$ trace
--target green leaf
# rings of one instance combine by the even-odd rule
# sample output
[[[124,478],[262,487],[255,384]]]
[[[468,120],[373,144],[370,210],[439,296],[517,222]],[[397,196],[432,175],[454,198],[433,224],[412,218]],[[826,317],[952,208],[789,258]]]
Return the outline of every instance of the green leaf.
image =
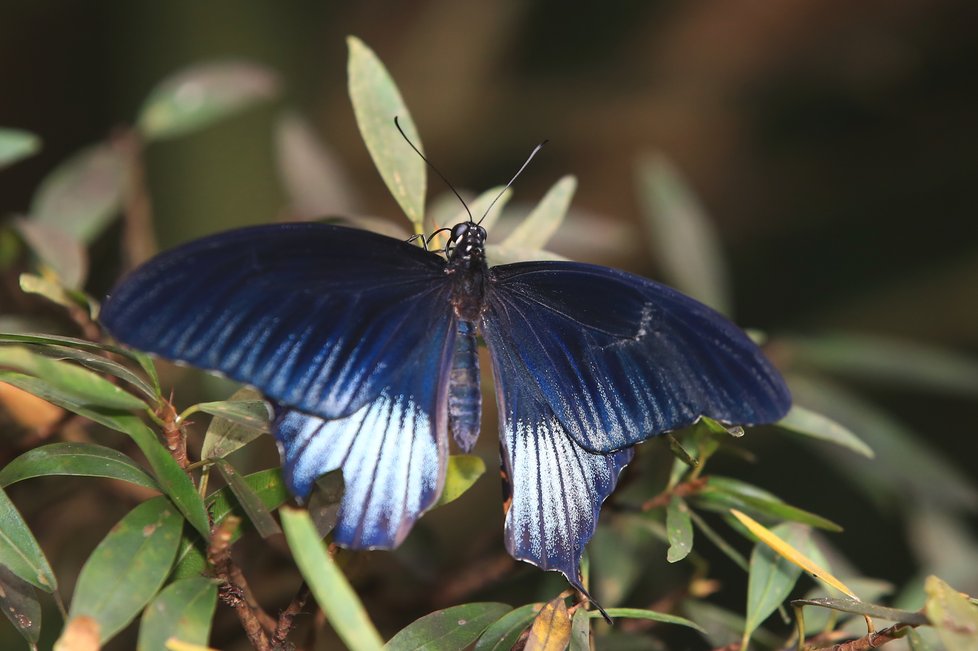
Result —
[[[978,647],[978,608],[966,597],[936,576],[929,576],[924,584],[927,598],[924,610],[932,625],[936,628],[942,643],[947,651],[972,651]]]
[[[338,636],[351,651],[378,651],[383,648],[382,639],[371,621],[356,593],[328,553],[307,513],[300,509],[283,507],[280,511],[285,536],[301,573],[307,582],[316,600]]]
[[[847,597],[838,598],[826,597],[827,598],[804,599],[793,600],[791,605],[814,606],[842,612],[869,616],[889,621],[917,625],[927,625],[929,621],[926,616],[919,612],[914,612],[886,607],[855,600]]]
[[[0,488],[0,565],[6,566],[15,576],[47,592],[53,592],[57,587],[57,580],[44,554],[23,518],[5,492]]]
[[[287,501],[288,495],[279,468],[273,468],[246,475],[242,479],[259,498],[267,509],[276,509]],[[196,532],[185,532],[178,551],[173,576],[176,579],[199,575],[206,567],[205,550],[206,544]],[[209,495],[205,501],[215,525],[220,525],[231,513],[245,519],[246,515],[229,488],[226,487]],[[241,537],[241,528],[237,528],[230,542],[235,542]]]
[[[7,128],[0,128],[0,170],[34,154],[40,149],[41,141],[36,135],[26,131]]]
[[[24,241],[42,264],[51,269],[65,287],[76,289],[83,285],[88,272],[88,252],[76,238],[60,229],[52,225],[16,217],[11,223]]]
[[[473,642],[486,630],[488,626],[510,611],[511,607],[505,604],[488,602],[467,604],[433,612],[420,618],[397,633],[384,647],[388,651],[431,651],[455,649],[464,649]]]
[[[266,67],[246,61],[223,61],[198,64],[182,70],[165,79],[153,89],[141,109],[137,122],[139,130],[148,141],[161,140],[185,135],[204,128],[229,117],[255,104],[269,100],[278,95],[280,83],[277,75]]]
[[[759,541],[751,553],[745,626],[741,648],[748,648],[748,641],[757,627],[787,599],[801,574],[801,568],[778,554],[767,545]],[[811,544],[810,532],[803,527],[792,524],[782,524],[771,530],[795,548],[808,548]]]
[[[334,528],[338,518],[339,509],[345,489],[345,484],[342,469],[334,469],[317,478],[309,498],[307,508],[321,538],[325,537]]]
[[[76,396],[81,403],[88,406],[122,410],[147,408],[145,402],[94,373],[69,363],[50,359],[19,346],[0,346],[0,365],[12,369],[34,376],[54,389]]]
[[[296,114],[290,112],[279,116],[275,126],[275,137],[277,169],[287,196],[291,213],[301,217],[319,217],[325,215],[347,215],[357,212],[358,201],[352,189],[354,185],[332,151],[325,144],[307,121]]]
[[[974,511],[978,506],[978,490],[973,481],[922,441],[919,436],[889,414],[855,394],[837,385],[814,377],[793,374],[786,377],[795,401],[830,417],[855,432],[876,452],[875,463],[867,463],[832,446],[813,446],[815,452],[828,458],[844,478],[852,482],[879,505],[898,509],[909,503],[923,503],[932,508]]]
[[[33,353],[53,359],[73,361],[101,375],[111,375],[131,385],[142,393],[150,404],[154,405],[160,402],[161,398],[158,390],[144,379],[128,368],[112,360],[85,350],[80,350],[71,347],[52,344],[38,345],[29,344],[25,347]]]
[[[931,390],[968,396],[978,396],[978,360],[963,354],[916,342],[876,335],[872,336],[840,333],[813,337],[795,337],[779,338],[778,345],[785,348],[784,352],[794,368],[803,369],[810,368],[844,377],[877,382],[881,384]]]
[[[682,605],[684,613],[701,626],[712,646],[719,647],[736,644],[740,641],[745,621],[741,615],[714,605],[708,602],[692,599],[686,599]],[[773,634],[762,628],[757,628],[752,638],[766,647],[778,650],[784,646],[784,637]]]
[[[272,535],[282,533],[280,528],[268,509],[257,495],[247,484],[233,466],[224,459],[220,459],[216,465],[240,505],[246,514],[248,519],[263,538],[267,538]]]
[[[487,231],[491,231],[503,209],[513,195],[512,190],[503,186],[495,186],[483,192],[473,199],[467,202],[473,218],[477,222],[482,219],[481,224]],[[469,213],[458,204],[458,200],[453,194],[449,193],[444,200],[453,208],[441,211],[437,210],[434,202],[426,214],[425,227],[425,232],[432,233],[441,227],[450,228],[456,224],[469,220]],[[447,233],[442,233],[433,240],[433,244],[428,248],[442,248],[447,240]],[[492,212],[487,212],[492,204]]]
[[[535,618],[541,607],[539,604],[529,604],[514,609],[503,615],[485,629],[475,646],[473,651],[510,651],[521,635],[529,626]]]
[[[249,388],[244,388],[235,393],[233,397],[226,401],[209,402],[196,404],[187,410],[187,414],[199,411],[213,415],[261,433],[269,431],[269,421],[273,416],[267,402],[260,398],[254,399],[245,399],[241,396],[251,395],[259,396],[258,392]]]
[[[99,623],[100,639],[104,643],[134,619],[161,587],[172,566],[180,538],[183,520],[167,498],[157,497],[142,503],[125,516],[98,545],[83,566],[76,585],[69,614],[69,620],[86,615]]]
[[[776,520],[786,520],[805,524],[830,531],[842,531],[841,527],[835,523],[820,516],[790,505],[770,493],[750,484],[734,479],[713,475],[708,478],[707,485],[691,500],[703,508],[719,512],[724,512],[732,508]]]
[[[445,483],[442,493],[435,505],[437,507],[453,501],[463,494],[484,474],[486,469],[484,461],[479,456],[462,454],[463,455],[451,455],[448,460]]]
[[[683,626],[705,633],[701,627],[691,620],[678,616],[649,610],[630,608],[609,608],[605,610],[609,616],[613,618],[642,619]],[[589,611],[589,617],[593,619],[603,617],[599,611]]]
[[[81,150],[55,168],[39,185],[32,199],[30,210],[31,218],[42,224],[59,229],[85,244],[92,243],[118,215],[129,177],[127,162],[121,152],[106,143],[101,143]]]
[[[271,416],[267,403],[263,400],[255,399],[261,396],[256,390],[246,387],[234,393],[228,401],[211,403],[202,403],[187,410],[185,414],[195,409],[216,415],[207,429],[201,451],[201,459],[213,459],[222,458],[242,447],[260,436],[262,432],[268,432],[268,420]]]
[[[727,268],[719,235],[694,193],[675,165],[662,154],[652,154],[640,160],[637,167],[640,207],[649,231],[651,247],[661,264],[669,282],[682,291],[724,313],[730,314],[731,300]]]
[[[577,181],[574,176],[568,175],[563,177],[553,186],[539,203],[521,223],[517,225],[501,245],[505,248],[542,249],[559,228],[566,215],[577,186]]]
[[[692,551],[693,543],[693,529],[688,507],[680,497],[674,495],[669,502],[666,513],[666,526],[670,544],[667,554],[668,562],[673,563],[683,559]]]
[[[94,318],[99,308],[97,303],[82,292],[65,287],[53,279],[22,272],[19,278],[19,286],[24,293],[38,295],[69,310],[81,308]]]
[[[394,124],[395,116],[408,139],[422,152],[423,148],[417,129],[395,84],[383,64],[371,49],[354,36],[347,39],[349,50],[348,73],[348,89],[359,130],[374,163],[388,188],[418,233],[422,232],[426,186],[426,164],[412,149],[400,134]]]
[[[216,608],[217,598],[217,587],[213,579],[199,577],[175,581],[162,590],[146,608],[141,621],[137,647],[137,651],[156,651],[166,648],[166,641],[173,638],[188,644],[207,645],[209,637],[212,619]]]
[[[584,608],[578,607],[572,618],[569,651],[591,651],[590,638],[591,638],[590,619],[588,612]]]
[[[13,625],[16,630],[29,642],[36,646],[39,639],[40,633],[42,612],[40,604],[31,585],[17,576],[0,563],[0,609]]]
[[[154,366],[148,356],[143,353],[119,346],[92,342],[87,340],[64,336],[32,333],[17,333],[1,332],[0,337],[0,343],[20,343],[57,346],[62,346],[74,349],[88,351],[107,351],[131,359],[140,365],[151,381],[154,395],[161,396],[161,390]]]
[[[824,415],[796,404],[792,406],[787,415],[775,425],[780,428],[816,439],[830,442],[849,449],[868,458],[874,458],[874,452],[868,445],[847,428]]]
[[[26,479],[51,475],[101,477],[121,480],[155,490],[160,490],[155,481],[150,477],[129,457],[113,449],[92,443],[61,442],[41,446],[25,452],[6,465],[0,472],[0,486],[4,487]]]

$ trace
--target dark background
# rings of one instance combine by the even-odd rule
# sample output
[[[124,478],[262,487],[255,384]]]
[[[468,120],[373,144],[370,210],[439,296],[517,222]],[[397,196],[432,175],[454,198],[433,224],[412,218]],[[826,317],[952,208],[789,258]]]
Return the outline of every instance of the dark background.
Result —
[[[43,151],[0,174],[0,213],[24,212],[42,176],[72,152],[133,121],[145,96],[160,79],[185,66],[209,59],[244,58],[266,64],[283,75],[284,97],[193,135],[157,144],[147,150],[148,182],[162,246],[237,225],[270,221],[281,216],[286,200],[275,167],[271,125],[282,106],[295,108],[310,121],[344,167],[357,212],[394,217],[399,214],[360,140],[346,93],[346,34],[358,35],[384,60],[405,97],[431,158],[461,187],[479,190],[507,180],[533,144],[548,137],[550,144],[517,183],[516,199],[533,202],[561,175],[572,172],[580,182],[574,206],[608,221],[584,234],[571,220],[551,248],[576,258],[612,264],[655,277],[663,270],[644,242],[635,179],[635,161],[646,152],[663,151],[681,168],[719,230],[729,262],[737,322],[772,332],[815,333],[838,330],[895,335],[942,346],[973,358],[978,352],[978,222],[974,209],[978,175],[978,5],[968,1],[825,0],[693,2],[632,0],[594,6],[559,2],[246,3],[238,2],[83,2],[52,0],[17,3],[0,3],[0,126],[28,129],[43,138]],[[751,480],[849,527],[841,543],[865,572],[901,583],[916,572],[899,520],[838,487],[831,469],[812,465],[798,449],[766,437],[752,443],[764,454]],[[974,396],[963,398],[861,387],[965,473],[976,478]],[[118,269],[111,232],[94,249],[91,293],[104,293]],[[472,504],[436,515],[432,526],[453,529],[453,518],[481,512]],[[498,518],[494,480],[483,480],[484,520]],[[735,610],[743,597],[738,587],[725,597]],[[444,192],[433,178],[431,196]],[[623,231],[636,237],[605,237]]]

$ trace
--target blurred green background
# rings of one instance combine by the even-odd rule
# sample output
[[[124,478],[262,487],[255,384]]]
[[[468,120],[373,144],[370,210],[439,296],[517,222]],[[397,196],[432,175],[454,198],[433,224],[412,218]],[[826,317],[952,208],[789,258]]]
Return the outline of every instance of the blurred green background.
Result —
[[[405,97],[431,159],[460,187],[477,191],[508,180],[533,145],[546,137],[551,142],[516,184],[515,201],[534,202],[564,173],[579,177],[573,212],[549,248],[575,259],[605,263],[661,279],[665,268],[643,220],[635,164],[650,153],[664,153],[682,173],[715,227],[723,245],[737,322],[778,335],[843,331],[905,338],[949,349],[965,361],[978,356],[978,227],[973,200],[978,181],[978,5],[967,0],[730,2],[624,1],[593,7],[556,2],[284,2],[0,2],[0,126],[26,129],[42,137],[42,152],[0,173],[0,213],[24,213],[41,178],[68,155],[132,122],[149,92],[161,79],[186,66],[210,60],[245,59],[265,65],[282,75],[282,96],[197,133],[155,144],[146,150],[147,181],[161,247],[234,226],[272,221],[293,214],[276,159],[274,124],[285,107],[305,116],[340,168],[334,204],[357,214],[397,218],[399,211],[374,169],[357,131],[346,90],[346,34],[356,34],[384,60]],[[761,431],[744,443],[759,459],[745,477],[742,464],[729,471],[844,525],[848,532],[834,538],[863,572],[901,584],[952,551],[927,538],[929,524],[886,509],[844,481],[861,467],[818,462],[798,445]],[[978,383],[938,393],[857,380],[852,384],[975,484],[978,431],[973,419]],[[498,488],[491,477],[480,482],[481,505],[455,503],[429,518],[453,546],[472,545],[458,521],[498,519]],[[978,594],[973,487],[953,521],[963,545],[949,582]],[[120,270],[116,228],[94,243],[89,292],[105,293]],[[879,470],[894,484],[913,483],[914,458]],[[735,611],[744,598],[735,573],[719,600]],[[490,434],[480,448],[491,458],[496,443]],[[432,178],[430,197],[445,190]]]

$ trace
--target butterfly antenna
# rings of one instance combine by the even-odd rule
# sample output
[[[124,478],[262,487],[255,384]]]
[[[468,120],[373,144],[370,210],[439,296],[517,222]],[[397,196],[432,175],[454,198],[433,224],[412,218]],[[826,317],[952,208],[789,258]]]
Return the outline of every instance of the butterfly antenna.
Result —
[[[500,197],[510,188],[513,183],[528,165],[534,157],[550,140],[544,140],[533,149],[524,163],[512,178],[493,200],[488,207],[478,223],[479,225],[483,221]]]
[[[436,173],[455,195],[461,203],[469,217],[470,222],[474,221],[471,211],[464,200],[449,180],[430,162],[413,142],[408,137],[400,125],[398,120],[398,116],[394,116],[394,122],[396,127],[404,139],[425,163]]]

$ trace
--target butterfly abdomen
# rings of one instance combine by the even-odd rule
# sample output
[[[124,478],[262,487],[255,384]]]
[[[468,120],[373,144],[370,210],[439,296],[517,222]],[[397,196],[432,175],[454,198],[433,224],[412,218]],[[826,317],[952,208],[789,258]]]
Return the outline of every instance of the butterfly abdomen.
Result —
[[[475,444],[480,430],[481,412],[481,396],[479,370],[478,347],[473,324],[467,321],[459,321],[449,381],[448,398],[449,426],[455,441],[464,452],[469,452]]]

